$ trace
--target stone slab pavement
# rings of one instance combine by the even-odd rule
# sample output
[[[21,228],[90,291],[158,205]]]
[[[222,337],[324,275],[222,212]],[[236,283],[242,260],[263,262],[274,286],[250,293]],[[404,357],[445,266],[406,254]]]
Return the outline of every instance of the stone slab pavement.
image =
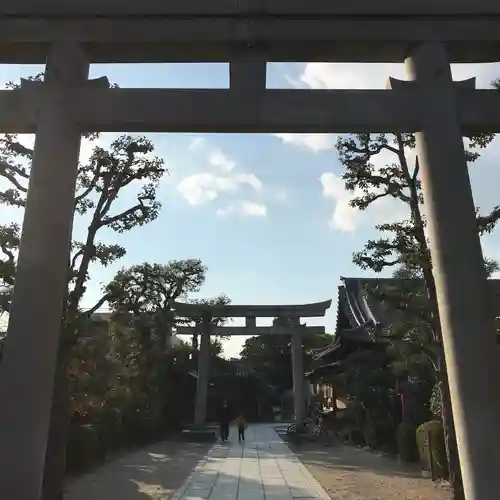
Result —
[[[329,496],[300,461],[276,433],[272,425],[261,424],[250,426],[246,432],[246,443],[238,444],[235,428],[231,430],[229,442],[215,444],[202,462],[197,465],[191,475],[174,496],[172,500],[310,500],[314,499],[331,500]]]

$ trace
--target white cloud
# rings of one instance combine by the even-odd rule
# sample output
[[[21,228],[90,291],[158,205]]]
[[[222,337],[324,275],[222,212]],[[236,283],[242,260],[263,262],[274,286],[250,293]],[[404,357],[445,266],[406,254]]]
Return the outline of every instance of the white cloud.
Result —
[[[199,173],[186,177],[178,184],[177,189],[188,202],[192,205],[198,205],[213,200],[217,197],[220,186],[218,186],[219,180],[215,175],[208,173]]]
[[[196,173],[186,177],[177,185],[177,189],[186,200],[192,205],[199,205],[213,201],[222,194],[234,195],[243,187],[251,188],[255,191],[262,191],[263,185],[260,179],[255,175],[238,169],[235,161],[218,148],[211,147],[204,138],[197,136],[192,139],[189,149],[193,151],[201,152],[208,165],[208,171]],[[226,215],[227,209],[218,210],[218,215]],[[246,215],[243,211],[239,210],[239,213]]]
[[[226,217],[234,214],[251,217],[267,217],[267,206],[261,203],[257,203],[249,201],[241,201],[240,203],[228,205],[227,207],[218,209],[216,213],[218,217]]]
[[[275,136],[282,140],[286,144],[290,144],[317,152],[328,150],[333,148],[336,138],[336,136],[332,134],[303,134],[297,133],[293,134],[285,133],[275,134]]]
[[[242,209],[244,215],[250,216],[261,217],[267,217],[267,209],[266,205],[259,203],[255,203],[247,201],[243,201],[241,205]]]
[[[313,89],[385,89],[389,77],[405,80],[409,79],[403,64],[389,64],[369,63],[365,64],[349,63],[306,63],[298,78],[287,78],[292,86]],[[452,65],[453,78],[458,81],[476,77],[477,88],[487,88],[492,80],[499,75],[499,66],[496,62],[492,64],[462,64]]]
[[[306,63],[298,79],[298,84],[305,88],[316,89],[354,89],[385,88],[389,76],[395,77],[401,79],[405,79],[405,74],[403,65],[397,64],[363,64],[329,63]]]
[[[369,210],[363,211],[350,206],[350,200],[360,195],[360,191],[349,192],[345,189],[343,179],[332,172],[326,172],[321,175],[319,179],[322,185],[324,197],[333,200],[335,205],[329,223],[331,228],[340,230],[346,232],[353,232],[366,223],[372,225],[384,222],[389,222],[401,220],[407,217],[407,211],[405,205],[400,201],[390,198],[379,199],[371,206]]]
[[[199,205],[216,199],[220,193],[229,193],[234,192],[243,185],[247,185],[255,189],[261,189],[262,185],[261,181],[254,175],[245,173],[226,176],[222,176],[207,172],[192,175],[185,178],[180,182],[177,188],[184,198],[192,205]]]
[[[262,182],[258,179],[257,175],[245,173],[240,174],[233,175],[228,178],[230,179],[238,184],[246,184],[252,187],[256,190],[261,190],[263,186]]]
[[[188,146],[190,150],[197,150],[201,148],[205,145],[205,139],[199,136],[194,136],[191,140],[189,146]]]
[[[335,203],[335,207],[329,223],[330,227],[344,231],[349,232],[355,231],[361,215],[360,211],[350,206],[349,203],[351,196],[344,188],[344,181],[334,173],[328,172],[321,175],[320,179],[323,189],[323,197],[332,199]]]
[[[353,63],[307,63],[302,66],[302,72],[297,76],[285,75],[286,80],[293,88],[314,89],[385,89],[389,76],[406,81],[407,75],[403,64]],[[452,71],[455,80],[464,80],[472,77],[476,77],[478,88],[487,88],[492,80],[500,75],[499,64],[470,64],[452,65]],[[327,134],[274,134],[286,144],[308,149],[316,153],[334,148],[336,135]]]
[[[291,87],[307,89],[385,89],[389,76],[406,81],[407,75],[403,64],[357,64],[335,63],[308,63],[301,66],[300,74],[286,77]],[[321,178],[324,196],[335,201],[335,207],[330,222],[330,226],[343,231],[355,231],[368,217],[371,224],[383,221],[400,219],[406,216],[403,205],[392,199],[381,199],[363,213],[349,206],[349,201],[356,194],[345,192],[342,180],[333,173],[325,173]],[[500,74],[500,64],[464,64],[452,66],[453,78],[458,81],[476,77],[476,88],[488,88],[491,81]],[[312,153],[333,148],[335,136],[312,136],[304,134],[288,135],[280,138],[286,143],[299,147],[308,148]],[[377,164],[385,164],[395,161],[384,153],[377,158]],[[484,185],[476,198],[484,198]],[[413,161],[415,152],[409,152],[408,157],[409,161]],[[489,156],[493,153],[488,151],[485,156]]]
[[[213,166],[219,169],[223,172],[230,172],[236,167],[236,163],[225,155],[220,149],[213,149],[209,154],[208,158],[208,162]]]

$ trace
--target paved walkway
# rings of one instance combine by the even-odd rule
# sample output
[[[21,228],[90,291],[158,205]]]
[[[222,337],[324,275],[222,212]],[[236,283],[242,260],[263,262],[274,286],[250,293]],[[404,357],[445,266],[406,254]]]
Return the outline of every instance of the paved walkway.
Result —
[[[276,433],[271,425],[256,425],[249,427],[246,433],[246,442],[243,446],[238,443],[235,430],[233,428],[228,443],[217,443],[210,451],[205,460],[198,465],[184,485],[174,496],[174,500],[306,500],[315,499],[330,500],[328,495]]]

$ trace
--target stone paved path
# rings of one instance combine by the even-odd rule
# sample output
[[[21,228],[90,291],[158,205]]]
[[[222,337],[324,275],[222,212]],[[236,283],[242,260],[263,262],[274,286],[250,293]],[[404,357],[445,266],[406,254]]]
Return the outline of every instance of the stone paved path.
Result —
[[[233,429],[228,443],[217,443],[211,450],[204,461],[197,466],[190,477],[174,497],[175,500],[308,500],[316,499],[329,500],[330,498],[301,462],[278,436],[271,425],[257,425],[249,427],[246,433],[246,444],[240,445]]]

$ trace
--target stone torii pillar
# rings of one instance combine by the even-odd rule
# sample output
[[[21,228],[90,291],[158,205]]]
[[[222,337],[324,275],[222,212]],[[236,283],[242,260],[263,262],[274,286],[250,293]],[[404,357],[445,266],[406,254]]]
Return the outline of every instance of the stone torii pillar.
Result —
[[[293,318],[288,322],[292,325],[291,344],[292,370],[293,376],[294,411],[296,423],[302,423],[305,416],[305,402],[304,379],[304,355],[302,345],[302,334],[300,322],[300,318]]]
[[[40,84],[43,94],[39,110],[33,158],[13,295],[3,362],[0,366],[0,489],[2,498],[21,500],[39,500],[44,465],[63,302],[67,292],[67,272],[70,250],[75,192],[81,137],[81,132],[71,115],[72,101],[75,91],[87,84],[89,63],[80,47],[67,42],[60,42],[51,47],[45,70],[44,83]]]
[[[406,62],[411,79],[422,100],[420,107],[424,124],[417,136],[417,150],[420,163],[422,185],[429,230],[429,237],[450,390],[466,500],[490,500],[500,489],[500,401],[498,389],[500,374],[494,331],[494,316],[489,308],[490,297],[488,293],[480,240],[478,235],[475,209],[465,157],[457,103],[459,97],[451,72],[445,48],[441,43],[429,42],[415,47]]]
[[[211,315],[207,314],[203,318],[200,343],[200,347],[198,355],[198,373],[196,394],[194,424],[200,426],[204,424],[206,420],[207,408],[208,384],[209,380],[210,344],[210,340],[212,321]]]

